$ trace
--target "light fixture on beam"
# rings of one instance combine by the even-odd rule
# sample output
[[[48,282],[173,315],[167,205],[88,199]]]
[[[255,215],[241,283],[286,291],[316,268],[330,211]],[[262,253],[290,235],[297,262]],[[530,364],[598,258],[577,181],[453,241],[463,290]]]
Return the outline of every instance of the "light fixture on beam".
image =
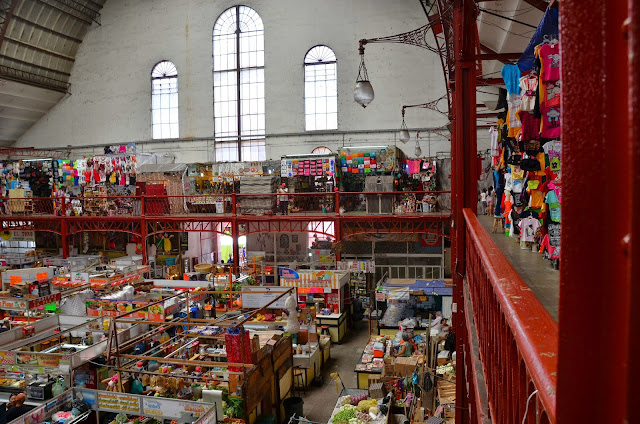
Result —
[[[369,79],[364,59],[364,45],[360,43],[359,51],[361,60],[360,63],[359,70],[354,91],[354,100],[364,108],[375,98],[374,91]]]
[[[398,137],[401,142],[406,144],[410,139],[410,134],[404,118],[405,114],[405,109],[403,106],[402,111],[402,123],[400,128],[399,135]]]

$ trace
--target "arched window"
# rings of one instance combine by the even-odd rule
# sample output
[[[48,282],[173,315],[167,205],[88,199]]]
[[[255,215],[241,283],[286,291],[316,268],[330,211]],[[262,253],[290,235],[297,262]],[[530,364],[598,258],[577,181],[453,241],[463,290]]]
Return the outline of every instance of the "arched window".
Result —
[[[333,151],[332,150],[328,148],[323,146],[319,146],[312,150],[311,154],[324,154],[329,155],[333,154]]]
[[[158,139],[179,138],[178,96],[178,79],[176,66],[171,61],[161,61],[154,66],[151,73],[152,95],[152,135],[153,139]]]
[[[332,49],[323,45],[312,47],[307,53],[304,60],[305,86],[305,127],[307,131],[337,129],[337,62],[336,57]]]
[[[252,9],[245,6],[234,6],[222,13],[215,23],[213,31],[214,120],[214,130],[216,145],[216,161],[254,161],[265,160],[265,107],[264,84],[264,31],[261,17]]]

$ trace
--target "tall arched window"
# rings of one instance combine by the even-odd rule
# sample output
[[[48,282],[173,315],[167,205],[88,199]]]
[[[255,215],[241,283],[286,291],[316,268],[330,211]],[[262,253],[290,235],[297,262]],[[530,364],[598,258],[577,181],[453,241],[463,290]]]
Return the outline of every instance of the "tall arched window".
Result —
[[[235,6],[222,13],[215,23],[213,31],[214,120],[214,130],[216,145],[216,161],[252,161],[265,160],[265,107],[264,84],[264,32],[261,17],[252,9],[245,6]]]
[[[337,129],[337,62],[336,57],[332,49],[323,45],[312,47],[307,53],[304,60],[305,82],[305,127],[307,131]]]
[[[178,96],[178,79],[176,66],[171,61],[161,61],[154,66],[151,73],[152,95],[152,135],[153,139],[158,139],[179,138]]]

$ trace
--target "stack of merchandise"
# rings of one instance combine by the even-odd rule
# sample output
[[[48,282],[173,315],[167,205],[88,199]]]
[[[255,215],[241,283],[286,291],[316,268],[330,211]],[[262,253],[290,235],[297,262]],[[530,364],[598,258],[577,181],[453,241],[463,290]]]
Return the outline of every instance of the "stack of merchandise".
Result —
[[[494,182],[494,192],[491,196],[495,206],[494,213],[495,217],[504,217],[507,235],[519,239],[521,248],[542,252],[557,265],[559,260],[561,185],[560,98],[560,60],[558,39],[553,36],[545,36],[544,41],[535,48],[536,62],[528,75],[521,76],[517,65],[504,65],[502,73],[507,89],[507,100],[508,108],[506,118],[498,122],[498,129],[491,130]]]

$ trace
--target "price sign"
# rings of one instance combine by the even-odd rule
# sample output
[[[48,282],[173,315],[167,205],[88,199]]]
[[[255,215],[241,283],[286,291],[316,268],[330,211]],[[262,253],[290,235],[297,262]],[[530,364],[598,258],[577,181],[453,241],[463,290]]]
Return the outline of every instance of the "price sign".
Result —
[[[77,283],[86,284],[90,282],[90,280],[89,273],[76,272],[71,274],[71,279],[72,283]]]
[[[36,279],[40,282],[48,280],[48,274],[45,272],[41,273],[37,273],[36,275]]]
[[[11,275],[10,278],[10,285],[13,286],[14,286],[21,283],[22,281],[22,276],[18,275]]]

